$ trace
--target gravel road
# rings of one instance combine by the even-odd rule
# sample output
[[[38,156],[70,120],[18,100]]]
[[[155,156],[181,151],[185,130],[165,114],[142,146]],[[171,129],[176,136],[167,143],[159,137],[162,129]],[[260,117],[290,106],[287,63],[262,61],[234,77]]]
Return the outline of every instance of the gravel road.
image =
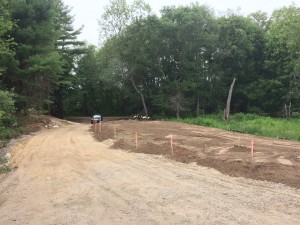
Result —
[[[280,184],[250,180],[242,178],[232,178],[214,170],[192,164],[184,164],[172,161],[160,156],[131,153],[119,150],[110,149],[108,145],[109,141],[101,143],[94,140],[89,124],[72,124],[53,129],[45,130],[23,140],[11,147],[12,157],[12,165],[18,168],[0,179],[0,225],[17,224],[42,225],[91,225],[100,224],[105,225],[120,224],[124,225],[143,224],[268,224],[299,224],[300,218],[300,191]]]

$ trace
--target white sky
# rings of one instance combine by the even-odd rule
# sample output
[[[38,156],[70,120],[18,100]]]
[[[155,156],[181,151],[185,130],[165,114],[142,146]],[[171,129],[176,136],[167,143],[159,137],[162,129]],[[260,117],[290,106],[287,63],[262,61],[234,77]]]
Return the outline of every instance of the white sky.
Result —
[[[109,4],[109,0],[63,0],[65,4],[70,6],[72,9],[72,14],[74,17],[74,28],[78,28],[84,26],[82,33],[79,37],[80,40],[84,40],[91,44],[98,46],[99,33],[98,24],[98,20],[103,12],[105,6]],[[271,14],[274,10],[282,7],[292,5],[290,4],[295,3],[297,7],[300,7],[300,0],[198,0],[199,4],[204,4],[208,5],[214,9],[217,13],[220,12],[220,13],[224,12],[228,9],[236,10],[240,7],[242,14],[246,15],[260,10],[267,13]],[[179,5],[188,5],[192,2],[197,2],[192,0],[145,0],[145,2],[149,3],[153,11],[158,14],[160,9],[164,6]],[[126,1],[130,4],[131,0]]]

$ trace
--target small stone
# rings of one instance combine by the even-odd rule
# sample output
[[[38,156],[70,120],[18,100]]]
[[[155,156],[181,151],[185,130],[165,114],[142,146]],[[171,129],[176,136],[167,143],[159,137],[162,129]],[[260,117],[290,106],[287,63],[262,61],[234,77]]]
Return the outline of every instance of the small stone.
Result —
[[[12,157],[11,153],[7,152],[9,153],[6,153],[5,157],[6,159],[10,159]]]

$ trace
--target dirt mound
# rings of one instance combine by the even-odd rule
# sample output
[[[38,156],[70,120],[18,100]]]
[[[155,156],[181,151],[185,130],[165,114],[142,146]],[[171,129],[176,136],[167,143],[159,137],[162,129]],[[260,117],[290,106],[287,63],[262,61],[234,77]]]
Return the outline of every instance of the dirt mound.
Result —
[[[51,116],[41,115],[27,115],[29,116],[19,117],[18,120],[20,121],[20,125],[23,127],[24,127],[26,133],[30,133],[40,131],[38,130],[45,129],[58,128],[65,125],[71,124],[71,122],[64,120],[59,119]]]

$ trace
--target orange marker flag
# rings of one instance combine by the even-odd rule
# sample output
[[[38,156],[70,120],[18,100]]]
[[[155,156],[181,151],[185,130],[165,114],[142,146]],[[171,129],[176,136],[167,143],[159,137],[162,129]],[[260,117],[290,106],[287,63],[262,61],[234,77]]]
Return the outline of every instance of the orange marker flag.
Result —
[[[254,151],[254,142],[252,138],[251,143],[251,153],[252,159],[253,161]]]

